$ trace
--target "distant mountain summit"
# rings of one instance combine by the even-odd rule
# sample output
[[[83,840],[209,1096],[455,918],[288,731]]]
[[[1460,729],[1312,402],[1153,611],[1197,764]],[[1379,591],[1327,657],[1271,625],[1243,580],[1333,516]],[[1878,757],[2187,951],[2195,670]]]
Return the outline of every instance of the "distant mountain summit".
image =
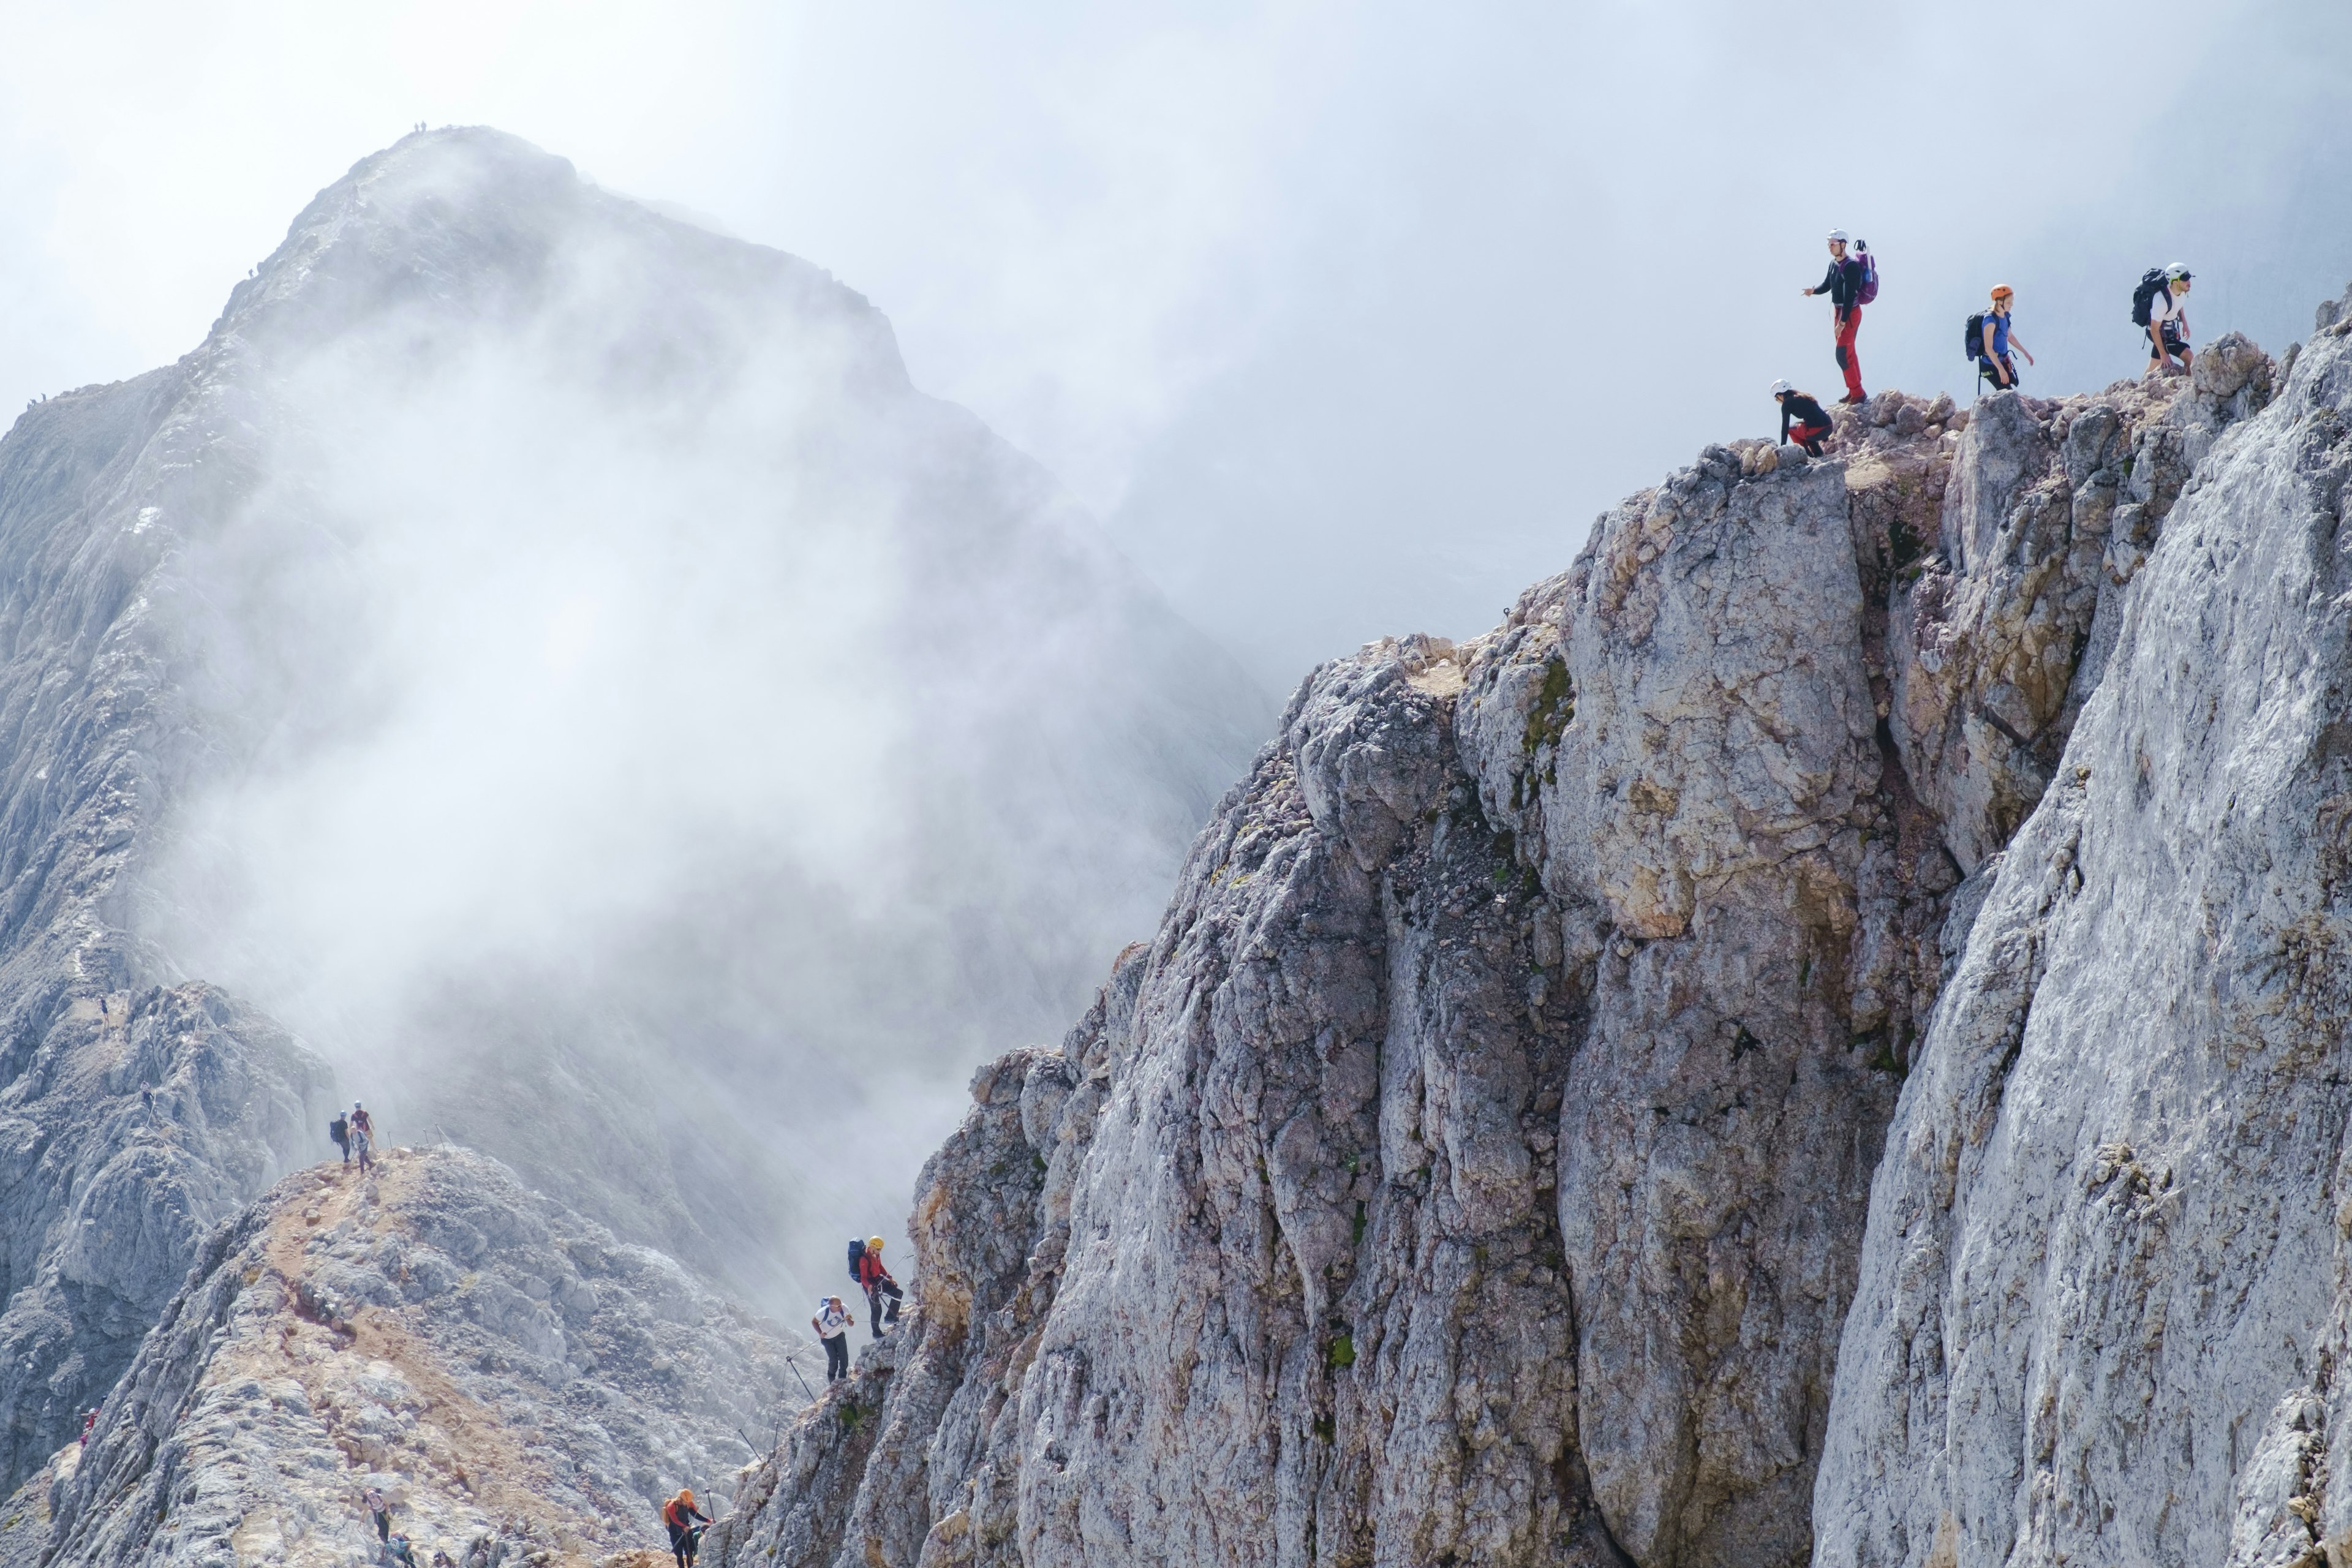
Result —
[[[0,1394],[7,1481],[40,1464],[112,1383],[212,1226],[324,1145],[331,1075],[372,1105],[392,1142],[446,1138],[485,1149],[572,1206],[751,1293],[771,1293],[897,1208],[971,1061],[1057,1027],[1112,952],[1147,929],[1188,841],[1273,718],[1237,667],[1171,613],[1048,475],[960,408],[916,392],[881,312],[809,262],[656,215],[509,135],[462,128],[408,136],[319,195],[188,357],[131,381],[57,395],[26,412],[0,455],[0,1208],[10,1219]]]

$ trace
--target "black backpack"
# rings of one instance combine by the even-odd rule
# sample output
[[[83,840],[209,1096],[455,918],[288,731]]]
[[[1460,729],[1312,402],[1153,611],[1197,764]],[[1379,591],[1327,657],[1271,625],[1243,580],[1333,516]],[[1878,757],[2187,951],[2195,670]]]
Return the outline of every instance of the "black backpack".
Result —
[[[1984,356],[1983,335],[1984,313],[1979,312],[1969,316],[1964,330],[1964,358],[1974,360]]]
[[[346,1144],[349,1140],[349,1125],[347,1120],[339,1114],[329,1125],[330,1140],[339,1145]]]
[[[2157,293],[2167,286],[2165,268],[2151,268],[2141,279],[2133,294],[2131,318],[2133,324],[2145,328],[2150,324],[2153,300]]]
[[[862,1238],[854,1238],[847,1245],[847,1258],[849,1276],[853,1281],[859,1281],[859,1266],[866,1253],[866,1242]]]

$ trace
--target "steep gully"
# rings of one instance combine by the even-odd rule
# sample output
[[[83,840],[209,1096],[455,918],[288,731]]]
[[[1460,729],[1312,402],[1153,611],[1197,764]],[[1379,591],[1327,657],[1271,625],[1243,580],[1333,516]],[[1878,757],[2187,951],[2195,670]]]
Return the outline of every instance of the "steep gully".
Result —
[[[2352,353],[2337,331],[2278,366],[2241,338],[2212,344],[2189,384],[2126,384],[2057,401],[1996,394],[1968,411],[1888,393],[1841,418],[1824,461],[1762,442],[1723,447],[1605,515],[1579,559],[1475,641],[1387,640],[1316,671],[1196,844],[1157,936],[1122,954],[1093,1008],[1058,1047],[1019,1051],[980,1070],[966,1123],[925,1169],[910,1224],[921,1277],[919,1310],[789,1430],[706,1548],[719,1564],[1624,1564],[2058,1561],[2104,1537],[2056,1482],[2020,1480],[2020,1377],[2067,1401],[2068,1306],[2021,1325],[1956,1252],[1920,1251],[1908,1231],[1990,1226],[2025,1269],[2027,1247],[1954,1186],[1954,1143],[1973,1192],[2012,1128],[1979,1061],[2063,1079],[2072,1060],[2017,1037],[2032,982],[1978,973],[2016,945],[2042,869],[2010,869],[2080,795],[2084,726],[2110,735],[2127,701],[2203,702],[2194,691],[2112,693],[2148,662],[2147,623],[2200,608],[2151,596],[2179,558],[2279,530],[2269,452],[2341,453]],[[2237,1440],[2193,1501],[2201,1532],[2131,1536],[2149,1561],[2213,1561],[2252,1444]],[[2064,1145],[2043,1163],[2100,1171],[2095,1193],[2162,1189],[2128,1149]],[[2325,1405],[2305,1388],[2276,1417],[2288,1481],[2307,1488]],[[1957,1300],[2000,1319],[1961,1410],[1959,1330],[1925,1321]],[[2284,1385],[2268,1364],[2164,1418],[2206,1425],[2218,1392],[2267,1409]],[[2178,917],[2180,889],[2158,879],[2114,889],[2145,921]],[[2134,1428],[2151,1396],[2116,1388],[2103,1419]],[[2334,1060],[2327,1034],[2278,1049]],[[2315,1353],[2320,1312],[2290,1355]]]

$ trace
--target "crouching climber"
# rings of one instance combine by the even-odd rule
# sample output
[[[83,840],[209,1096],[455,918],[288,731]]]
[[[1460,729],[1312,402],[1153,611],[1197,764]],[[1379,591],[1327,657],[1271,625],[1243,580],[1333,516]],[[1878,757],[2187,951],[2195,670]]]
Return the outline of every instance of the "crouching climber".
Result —
[[[829,1296],[821,1300],[816,1316],[812,1318],[812,1325],[824,1347],[827,1359],[826,1379],[829,1384],[846,1374],[850,1368],[845,1332],[856,1322],[839,1296]]]
[[[869,1307],[869,1321],[873,1339],[880,1340],[887,1325],[896,1324],[903,1292],[883,1264],[884,1237],[875,1235],[862,1243],[852,1241],[848,1258],[851,1275],[866,1297]],[[887,1299],[888,1304],[886,1314],[884,1303]]]
[[[2185,306],[2193,276],[2186,265],[2176,263],[2161,268],[2150,268],[2134,292],[2133,321],[2143,327],[2151,345],[2147,374],[2157,375],[2169,373],[2176,355],[2182,374],[2191,370],[2192,359]]]
[[[1773,382],[1770,391],[1781,409],[1780,441],[1784,444],[1793,441],[1813,457],[1822,456],[1823,439],[1831,431],[1831,417],[1813,396],[1795,389],[1786,380]]]
[[[677,1568],[689,1568],[695,1562],[703,1528],[709,1522],[709,1517],[698,1510],[691,1488],[682,1488],[680,1492],[667,1501],[663,1508],[663,1519],[668,1531],[670,1544]]]

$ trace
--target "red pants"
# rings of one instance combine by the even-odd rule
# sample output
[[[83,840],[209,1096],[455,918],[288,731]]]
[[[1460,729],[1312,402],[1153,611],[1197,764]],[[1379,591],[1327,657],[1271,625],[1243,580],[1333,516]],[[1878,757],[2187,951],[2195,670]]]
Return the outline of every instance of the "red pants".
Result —
[[[1864,396],[1859,366],[1858,353],[1854,345],[1863,309],[1856,305],[1848,307],[1837,320],[1835,338],[1837,362],[1843,373],[1848,395],[1853,400],[1859,401]]]
[[[1825,424],[1800,423],[1792,427],[1789,438],[1791,443],[1811,449],[1813,445],[1830,433],[1831,426]]]

